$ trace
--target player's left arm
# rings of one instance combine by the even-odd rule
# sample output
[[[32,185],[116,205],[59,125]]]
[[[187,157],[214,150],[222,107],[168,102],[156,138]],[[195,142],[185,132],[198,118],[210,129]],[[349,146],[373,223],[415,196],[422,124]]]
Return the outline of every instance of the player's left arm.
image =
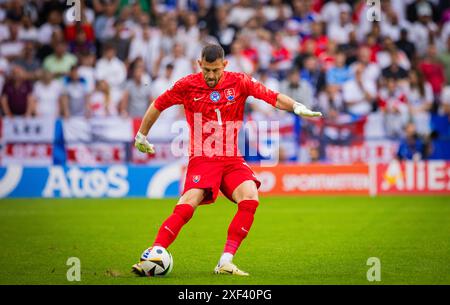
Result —
[[[285,94],[280,93],[277,95],[275,107],[281,110],[289,111],[293,111],[296,115],[307,117],[321,117],[323,113],[319,112],[313,111],[306,107],[306,106],[299,102],[294,100]]]
[[[304,105],[300,102],[295,100],[284,94],[275,92],[271,90],[259,82],[247,76],[244,76],[243,83],[248,95],[253,96],[256,98],[263,100],[275,107],[282,110],[289,111],[293,111],[297,115],[307,117],[321,117],[323,113],[310,110]]]

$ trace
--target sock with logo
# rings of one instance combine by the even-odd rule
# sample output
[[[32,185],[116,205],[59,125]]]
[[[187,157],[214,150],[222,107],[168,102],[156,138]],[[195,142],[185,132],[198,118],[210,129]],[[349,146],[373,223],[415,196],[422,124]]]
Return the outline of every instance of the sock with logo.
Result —
[[[159,230],[155,240],[153,246],[161,246],[167,249],[170,245],[176,238],[178,234],[181,229],[191,218],[194,212],[194,208],[189,204],[178,204],[175,208],[173,212],[164,222],[161,226]]]

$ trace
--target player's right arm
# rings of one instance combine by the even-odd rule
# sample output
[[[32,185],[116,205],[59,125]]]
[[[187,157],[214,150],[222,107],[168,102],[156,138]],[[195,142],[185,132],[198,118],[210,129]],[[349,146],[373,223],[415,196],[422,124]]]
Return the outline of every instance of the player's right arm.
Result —
[[[151,128],[154,124],[162,111],[171,106],[177,104],[183,104],[183,79],[177,82],[168,90],[158,97],[155,101],[151,103],[146,112],[141,123],[139,130],[135,137],[135,147],[140,151],[146,153],[155,154],[154,146],[147,141],[147,136]]]

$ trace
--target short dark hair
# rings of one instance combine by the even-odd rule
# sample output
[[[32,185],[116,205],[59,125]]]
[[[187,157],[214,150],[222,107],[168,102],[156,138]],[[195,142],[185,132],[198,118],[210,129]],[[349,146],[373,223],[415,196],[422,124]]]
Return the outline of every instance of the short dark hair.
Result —
[[[224,52],[223,48],[219,45],[214,44],[210,44],[205,46],[202,50],[201,58],[206,60],[208,62],[213,62],[217,60],[218,59],[224,59]]]

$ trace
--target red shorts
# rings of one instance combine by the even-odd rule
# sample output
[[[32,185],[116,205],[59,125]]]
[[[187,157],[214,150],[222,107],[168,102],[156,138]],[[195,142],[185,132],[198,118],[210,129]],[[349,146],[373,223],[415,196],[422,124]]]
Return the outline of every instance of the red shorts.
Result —
[[[255,182],[258,189],[260,187],[261,183],[256,177],[254,173],[247,164],[243,158],[232,158],[225,160],[200,157],[195,157],[188,162],[188,164],[183,194],[191,189],[205,189],[205,196],[203,200],[200,204],[206,204],[214,202],[218,195],[219,190],[229,199],[234,202],[232,195],[233,191],[242,183],[247,180],[250,180]]]

